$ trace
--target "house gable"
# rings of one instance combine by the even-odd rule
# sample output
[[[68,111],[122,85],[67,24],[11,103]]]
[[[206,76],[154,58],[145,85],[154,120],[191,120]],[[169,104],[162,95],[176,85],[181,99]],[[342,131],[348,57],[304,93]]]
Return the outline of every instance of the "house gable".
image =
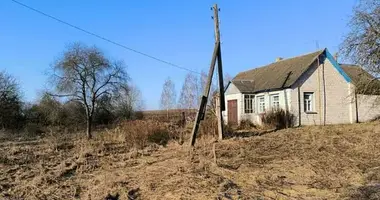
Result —
[[[292,103],[292,112],[301,117],[301,125],[316,125],[327,124],[352,123],[352,104],[350,96],[350,92],[351,80],[338,63],[330,56],[328,56],[328,50],[319,61],[314,62],[310,67],[298,80],[292,87],[291,101]],[[304,100],[305,94],[312,94],[312,112],[306,112]]]
[[[235,86],[235,84],[230,81],[227,86],[225,90],[225,94],[227,95],[232,94],[238,94],[242,92]]]
[[[331,63],[338,72],[343,76],[346,81],[350,83],[351,82],[353,81],[351,79],[347,74],[342,68],[339,64],[330,53],[326,48],[325,53],[326,57]]]

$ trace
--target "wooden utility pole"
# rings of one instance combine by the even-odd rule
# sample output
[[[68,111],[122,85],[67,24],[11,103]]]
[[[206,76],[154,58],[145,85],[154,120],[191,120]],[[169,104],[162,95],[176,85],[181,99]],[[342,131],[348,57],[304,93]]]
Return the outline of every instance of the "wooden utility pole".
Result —
[[[212,8],[214,11],[214,17],[215,33],[215,45],[210,67],[206,86],[204,90],[196,117],[192,133],[190,144],[192,146],[194,145],[196,140],[196,136],[198,132],[200,123],[204,118],[206,113],[206,109],[211,85],[216,62],[218,62],[219,90],[219,100],[220,106],[217,106],[218,112],[217,110],[218,116],[218,126],[219,138],[222,139],[223,137],[223,122],[222,113],[225,109],[224,90],[222,63],[221,53],[220,40],[219,21],[218,14],[219,10],[216,3]]]
[[[223,118],[222,113],[225,109],[224,88],[223,74],[222,63],[221,49],[220,40],[219,19],[218,14],[219,9],[216,3],[213,8],[214,10],[214,18],[215,30],[216,42],[219,43],[218,56],[218,67],[219,87],[219,95],[217,98],[217,108],[216,106],[217,111],[218,129],[218,139],[221,140],[223,139],[223,132],[224,134],[223,125]]]

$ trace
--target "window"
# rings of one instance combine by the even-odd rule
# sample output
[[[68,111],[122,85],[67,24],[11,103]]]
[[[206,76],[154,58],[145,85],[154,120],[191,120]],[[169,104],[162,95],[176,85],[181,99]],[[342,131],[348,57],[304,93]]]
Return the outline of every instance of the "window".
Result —
[[[265,100],[264,96],[260,96],[262,97],[258,97],[258,107],[259,113],[261,113],[265,112]]]
[[[304,111],[307,112],[313,112],[314,110],[314,104],[313,93],[311,92],[305,92],[304,95]]]
[[[254,112],[253,108],[254,102],[254,95],[251,95],[248,94],[244,95],[244,112],[247,113],[252,113]]]
[[[276,95],[272,95],[271,98],[271,103],[272,109],[279,109],[280,107],[279,100],[279,96],[277,93]]]

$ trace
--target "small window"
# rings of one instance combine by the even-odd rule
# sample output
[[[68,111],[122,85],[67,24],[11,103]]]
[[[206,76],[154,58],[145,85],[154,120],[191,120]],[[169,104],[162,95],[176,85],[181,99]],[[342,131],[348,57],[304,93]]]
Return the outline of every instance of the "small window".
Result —
[[[263,96],[259,97],[258,98],[258,107],[259,113],[261,113],[265,112],[265,97]]]
[[[279,99],[279,95],[275,94],[277,95],[272,95],[271,98],[271,103],[272,109],[278,109],[280,108]]]
[[[305,92],[304,95],[304,111],[307,112],[313,112],[314,110],[314,96],[313,98],[314,94],[311,92]]]
[[[254,111],[253,107],[254,103],[254,95],[251,95],[248,94],[244,95],[244,112],[247,113],[253,113]]]

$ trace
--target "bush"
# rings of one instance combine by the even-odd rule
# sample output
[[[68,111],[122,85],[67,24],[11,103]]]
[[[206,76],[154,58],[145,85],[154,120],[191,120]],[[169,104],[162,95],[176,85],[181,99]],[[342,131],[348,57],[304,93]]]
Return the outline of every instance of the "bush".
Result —
[[[295,118],[295,117],[293,114],[282,109],[274,109],[265,113],[261,116],[261,120],[263,124],[264,125],[278,129],[287,128],[294,126]]]
[[[218,123],[217,118],[213,115],[208,115],[204,121],[201,121],[201,124],[199,130],[199,136],[202,137],[207,136],[211,136],[215,138],[218,138]],[[224,137],[230,137],[232,134],[233,136],[234,129],[233,131],[232,125],[228,124],[225,124],[223,125]]]
[[[148,140],[148,142],[157,144],[161,145],[166,146],[170,139],[171,139],[168,131],[164,129],[155,129],[157,130],[153,130],[153,132],[149,133],[147,138]]]
[[[23,122],[22,108],[21,95],[17,81],[11,76],[4,72],[0,72],[0,129],[12,129],[19,130],[23,124],[19,122]]]
[[[201,137],[206,136],[212,136],[217,138],[218,136],[218,123],[216,117],[206,116],[206,118],[203,122],[202,120],[199,129],[199,134],[197,134]]]
[[[255,128],[254,127],[256,126],[248,119],[243,119],[245,120],[241,120],[238,127],[236,128],[240,130]]]
[[[223,128],[224,132],[224,137],[230,137],[234,135],[234,130],[232,126],[228,124],[224,124],[224,130]]]
[[[45,132],[42,129],[40,125],[33,123],[27,123],[24,128],[24,133],[29,136],[38,136],[40,135]]]

